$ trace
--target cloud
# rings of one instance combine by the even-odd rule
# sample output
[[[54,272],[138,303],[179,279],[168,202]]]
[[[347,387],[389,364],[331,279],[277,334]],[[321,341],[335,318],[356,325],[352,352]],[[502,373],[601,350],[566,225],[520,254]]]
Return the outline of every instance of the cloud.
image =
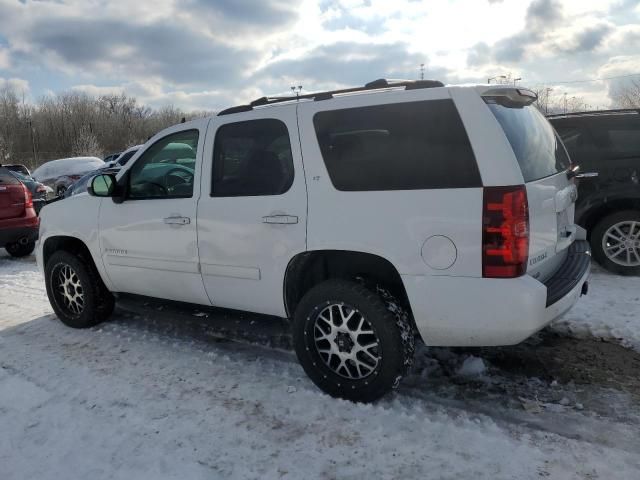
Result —
[[[6,79],[0,76],[0,90],[4,88],[8,88],[17,92],[21,94],[28,94],[30,90],[30,86],[29,81],[21,78],[10,78]]]
[[[306,88],[312,88],[312,85],[360,85],[378,78],[415,78],[418,66],[425,61],[425,56],[409,52],[406,45],[402,43],[380,44],[366,44],[351,42],[339,42],[334,44],[316,47],[297,58],[285,59],[272,63],[258,73],[271,77],[301,81]],[[448,74],[445,68],[430,67],[427,63],[425,77],[438,79]]]
[[[297,19],[300,0],[218,0],[214,2],[209,0],[191,0],[186,2],[181,2],[181,10],[187,12],[198,12],[194,15],[207,17],[211,19],[215,19],[234,24],[234,28],[240,27],[245,28],[258,28],[262,30],[281,28],[292,23]]]
[[[9,50],[5,48],[0,47],[0,69],[8,69],[10,65],[10,61]]]
[[[63,62],[68,66],[86,71],[90,70],[107,75],[115,72],[130,77],[160,77],[171,83],[178,85],[227,84],[237,78],[255,56],[251,51],[242,50],[220,43],[204,34],[184,28],[172,22],[165,21],[144,25],[139,25],[111,20],[67,18],[52,22],[41,18],[29,32],[24,34],[32,49],[31,58],[44,54],[49,56],[50,63]]]
[[[594,50],[603,43],[607,35],[609,35],[613,29],[610,25],[604,24],[584,29],[586,30],[581,31],[574,36],[572,43],[573,44],[570,48],[566,48],[565,51],[572,53],[589,52]]]

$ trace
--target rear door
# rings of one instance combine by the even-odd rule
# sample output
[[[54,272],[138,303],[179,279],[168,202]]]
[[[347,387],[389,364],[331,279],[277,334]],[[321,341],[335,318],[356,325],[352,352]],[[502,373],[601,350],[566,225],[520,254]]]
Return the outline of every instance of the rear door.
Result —
[[[207,136],[202,174],[202,194],[198,204],[198,245],[203,283],[213,305],[281,316],[285,316],[283,289],[285,272],[291,258],[306,249],[307,198],[295,106],[275,106],[237,115],[215,117],[211,122]]]
[[[566,257],[566,250],[574,241],[576,234],[574,219],[577,189],[574,183],[568,179],[566,172],[570,165],[570,161],[563,144],[549,122],[533,105],[516,107],[503,105],[490,99],[486,99],[487,104],[504,131],[519,165],[526,186],[529,209],[530,236],[528,268],[527,273],[542,281],[552,276]]]
[[[22,185],[6,168],[0,166],[0,220],[19,217],[24,214],[25,194]]]

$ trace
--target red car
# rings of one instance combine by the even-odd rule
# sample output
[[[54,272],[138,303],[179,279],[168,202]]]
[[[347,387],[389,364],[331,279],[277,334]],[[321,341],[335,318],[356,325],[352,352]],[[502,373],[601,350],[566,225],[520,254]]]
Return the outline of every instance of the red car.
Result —
[[[15,177],[4,167],[0,166],[0,248],[4,247],[11,256],[20,257],[31,254],[35,247],[35,242],[38,237],[39,227],[39,219],[34,209],[32,196],[28,188]]]

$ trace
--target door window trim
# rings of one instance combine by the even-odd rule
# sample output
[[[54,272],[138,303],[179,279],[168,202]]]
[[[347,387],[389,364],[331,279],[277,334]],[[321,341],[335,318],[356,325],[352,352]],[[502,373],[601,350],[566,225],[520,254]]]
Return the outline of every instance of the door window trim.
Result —
[[[262,117],[258,118],[251,118],[244,120],[229,121],[216,126],[213,142],[211,157],[211,170],[209,196],[211,198],[237,198],[260,197],[276,197],[281,196],[290,191],[294,184],[296,179],[296,172],[294,156],[294,151],[291,139],[291,131],[286,121],[279,118],[271,117]],[[287,134],[291,156],[291,177],[287,189],[277,194],[267,194],[219,195],[215,193],[214,185],[215,181],[214,177],[216,165],[216,145],[220,131],[223,127],[236,124],[257,121],[263,121],[265,120],[276,121],[283,125]]]
[[[124,201],[151,200],[163,200],[180,199],[193,198],[194,194],[194,190],[193,189],[191,195],[156,196],[136,197],[130,197],[130,182],[131,172],[138,162],[142,160],[146,154],[152,147],[170,137],[177,134],[183,134],[189,132],[196,132],[198,136],[196,147],[196,156],[195,161],[197,165],[197,161],[199,149],[198,148],[201,142],[201,134],[200,129],[196,127],[183,130],[176,130],[160,138],[143,150],[139,156],[127,169],[122,179],[125,183],[124,188],[125,188]],[[194,182],[193,187],[195,190],[197,168],[194,171]]]

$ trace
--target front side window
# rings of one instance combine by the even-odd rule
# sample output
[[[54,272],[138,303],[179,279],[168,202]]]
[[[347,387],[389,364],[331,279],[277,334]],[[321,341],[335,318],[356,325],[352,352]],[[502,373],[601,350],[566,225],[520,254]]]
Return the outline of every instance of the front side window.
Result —
[[[445,99],[371,106],[319,112],[314,117],[314,124],[321,152],[331,180],[336,189],[343,191],[405,190],[478,187],[482,185],[475,158],[464,127],[453,101]]]
[[[288,191],[293,182],[294,174],[293,161],[290,140],[286,125],[281,121],[273,119],[259,119],[223,125],[217,130],[213,156],[213,172],[211,197],[253,196],[280,195]]]
[[[198,130],[189,130],[172,134],[158,141],[147,149],[131,168],[129,178],[128,198],[135,199],[185,198],[192,197],[193,193],[197,147],[199,135]]]

